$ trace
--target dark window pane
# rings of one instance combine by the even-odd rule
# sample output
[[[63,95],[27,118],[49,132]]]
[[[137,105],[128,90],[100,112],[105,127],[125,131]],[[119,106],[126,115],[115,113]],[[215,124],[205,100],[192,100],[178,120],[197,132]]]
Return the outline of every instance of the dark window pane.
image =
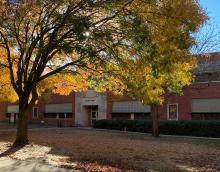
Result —
[[[172,120],[176,120],[177,118],[177,105],[168,105],[168,111],[169,119]]]
[[[65,113],[59,113],[59,118],[65,118]]]
[[[44,113],[44,118],[56,118],[57,117],[57,113]]]
[[[72,118],[72,113],[66,113],[66,118]]]
[[[144,120],[147,119],[151,119],[151,117],[150,113],[134,113],[134,119],[137,120],[135,119],[139,120],[143,120],[142,119]]]
[[[191,114],[192,120],[220,120],[220,113],[193,113]]]
[[[92,111],[98,111],[98,106],[93,106],[91,107]]]
[[[72,118],[72,113],[58,113],[58,117],[61,119],[70,118]],[[57,118],[57,113],[44,113],[44,118]]]
[[[124,120],[122,119],[126,120],[130,119],[130,113],[113,113],[112,115],[112,119],[119,119],[117,120],[121,119]]]

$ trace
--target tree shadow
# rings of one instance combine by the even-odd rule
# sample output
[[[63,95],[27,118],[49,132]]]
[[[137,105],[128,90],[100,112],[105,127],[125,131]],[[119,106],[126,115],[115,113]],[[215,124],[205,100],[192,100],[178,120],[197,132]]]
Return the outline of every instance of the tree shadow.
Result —
[[[32,160],[57,163],[55,164],[66,169],[75,169],[81,171],[90,171],[100,169],[105,169],[105,171],[151,171],[189,171],[186,169],[210,169],[214,171],[220,171],[219,161],[220,163],[220,152],[216,152],[216,154],[212,155],[213,151],[205,151],[206,155],[205,156],[201,153],[196,151],[197,149],[187,149],[184,151],[180,151],[179,145],[183,148],[183,146],[190,146],[190,140],[180,139],[169,137],[156,139],[143,134],[106,131],[91,131],[76,129],[44,129],[46,130],[35,131],[30,131],[30,135],[31,145],[39,145],[34,149],[29,149],[32,151],[37,151],[40,158],[36,160],[39,157],[32,153],[27,157]],[[8,150],[0,154],[0,157],[11,155],[24,147],[14,147],[10,146]],[[8,138],[3,140],[10,142],[13,140],[14,135],[4,134],[8,136]],[[165,156],[163,152],[169,151],[171,146],[172,147],[170,155]],[[199,151],[203,149],[198,146]],[[40,151],[45,152],[41,155]],[[163,147],[157,149],[157,146]],[[195,144],[193,144],[192,148],[194,148]]]
[[[7,171],[5,172],[12,171],[22,171],[39,172],[43,171],[56,172],[74,172],[73,170],[69,169],[67,169],[61,168],[44,163],[39,162],[30,160],[24,160],[26,161],[21,160],[17,160],[5,159],[6,160],[2,160],[0,166],[0,171]]]
[[[9,146],[9,149],[8,149],[2,153],[0,153],[0,157],[3,157],[8,156],[18,151],[24,147],[25,146],[14,146],[13,145]]]

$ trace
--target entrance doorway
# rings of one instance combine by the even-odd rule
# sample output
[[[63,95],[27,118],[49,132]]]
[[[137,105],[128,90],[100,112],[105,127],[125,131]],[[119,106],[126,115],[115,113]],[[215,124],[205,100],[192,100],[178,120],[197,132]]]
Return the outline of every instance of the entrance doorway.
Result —
[[[93,125],[94,124],[97,119],[98,121],[98,106],[91,106],[91,110],[90,119],[90,124]]]

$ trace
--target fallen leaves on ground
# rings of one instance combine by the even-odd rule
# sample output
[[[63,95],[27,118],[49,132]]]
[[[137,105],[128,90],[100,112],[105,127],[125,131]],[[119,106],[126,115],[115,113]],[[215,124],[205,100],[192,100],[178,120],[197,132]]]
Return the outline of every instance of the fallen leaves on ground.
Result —
[[[217,147],[211,147],[206,144],[200,144],[198,140],[195,142],[190,139],[158,138],[156,139],[142,134],[134,133],[112,132],[89,130],[81,130],[72,128],[74,129],[53,130],[49,129],[44,129],[29,131],[30,140],[30,144],[7,156],[8,157],[21,160],[34,159],[57,166],[67,168],[77,169],[82,171],[99,172],[144,171],[194,171],[200,172],[211,171],[220,171],[220,148],[217,146],[220,145],[220,141],[216,143]],[[11,147],[10,146],[15,136],[15,132],[11,131],[0,133],[0,153],[4,152]]]

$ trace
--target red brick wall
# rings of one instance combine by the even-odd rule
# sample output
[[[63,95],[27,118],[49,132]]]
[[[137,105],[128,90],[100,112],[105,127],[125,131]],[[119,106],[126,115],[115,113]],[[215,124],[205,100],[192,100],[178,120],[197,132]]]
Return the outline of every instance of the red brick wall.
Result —
[[[0,121],[6,121],[7,120],[6,116],[7,108],[7,103],[1,102],[0,105]]]
[[[191,103],[192,99],[201,98],[205,99],[205,98],[209,99],[210,98],[220,98],[220,82],[215,82],[211,83],[199,83],[193,84],[190,86],[184,89],[184,95],[180,96],[173,94],[166,94],[164,103],[159,109],[159,116],[160,120],[166,120],[167,118],[167,104],[172,104],[177,103],[178,105],[178,119],[181,120],[190,120],[191,118]],[[50,101],[46,103],[72,103],[73,108],[73,118],[71,119],[62,119],[62,122],[63,121],[68,125],[74,124],[75,114],[75,93],[73,93],[68,96],[52,95]],[[108,92],[107,97],[107,118],[111,120],[112,106],[112,102],[115,101],[130,101],[132,100],[126,93],[122,96],[118,96],[113,94],[110,92]],[[45,111],[45,103],[39,102],[39,104],[35,106],[39,107],[39,118],[37,119],[33,119],[32,116],[32,109],[29,116],[29,121],[32,123],[40,123],[41,121],[45,121],[45,123],[57,125],[57,119],[45,119],[44,120],[43,115]],[[0,103],[0,121],[6,121],[7,119],[6,120],[7,107],[8,103]]]
[[[172,94],[170,95],[166,94],[165,97],[165,101],[163,107],[161,107],[162,109],[162,111],[160,115],[160,119],[164,119],[163,120],[167,119],[167,107],[166,107],[168,103],[178,103],[179,116],[179,120],[190,120],[191,118],[191,105],[192,99],[199,99],[197,98],[203,99],[207,99],[220,98],[220,82],[214,82],[210,83],[196,83],[184,89],[183,93],[185,94],[183,96],[179,96]]]
[[[47,124],[57,125],[58,121],[62,121],[64,125],[71,126],[69,125],[74,125],[75,117],[75,93],[71,93],[70,95],[66,96],[56,95],[58,94],[51,95],[51,96],[48,102],[39,102],[39,103],[35,105],[35,107],[39,107],[38,118],[33,118],[33,109],[30,110],[29,115],[29,123],[41,123],[41,121],[43,121]],[[52,103],[56,104],[63,103],[71,103],[73,111],[72,118],[66,119],[45,119],[44,116],[45,108],[45,104],[49,104]],[[11,105],[11,103],[0,103],[0,121],[8,121],[7,117],[6,119],[7,107],[9,105]]]
[[[7,107],[10,105],[19,105],[16,103],[11,103],[5,102],[1,102],[0,105],[0,122],[3,121],[9,121],[8,117],[7,119],[6,117],[7,111]],[[33,122],[31,121],[32,119],[32,109],[29,110],[29,115],[28,120],[29,122]]]
[[[183,91],[184,94],[180,96],[181,95],[173,94],[165,94],[165,100],[163,105],[159,107],[159,119],[162,120],[167,120],[167,105],[170,104],[178,104],[178,120],[191,120],[191,105],[192,99],[200,98],[204,99],[205,98],[209,99],[214,98],[220,98],[220,82],[213,82],[211,83],[197,83],[193,84],[190,86],[185,88]],[[112,106],[112,102],[115,101],[128,101],[132,100],[126,93],[122,96],[118,96],[111,93],[108,93],[108,113],[107,118],[111,120]]]
[[[39,114],[39,118],[36,120],[35,120],[32,118],[31,122],[36,123],[40,123],[38,122],[44,121],[44,123],[52,125],[57,125],[58,121],[62,121],[63,125],[69,126],[73,126],[75,121],[75,93],[71,93],[71,94],[67,96],[63,96],[56,94],[50,96],[50,100],[47,102],[39,102],[39,107],[40,111]],[[44,118],[45,108],[45,104],[61,104],[63,103],[71,103],[72,105],[72,118],[66,119],[54,119]]]

